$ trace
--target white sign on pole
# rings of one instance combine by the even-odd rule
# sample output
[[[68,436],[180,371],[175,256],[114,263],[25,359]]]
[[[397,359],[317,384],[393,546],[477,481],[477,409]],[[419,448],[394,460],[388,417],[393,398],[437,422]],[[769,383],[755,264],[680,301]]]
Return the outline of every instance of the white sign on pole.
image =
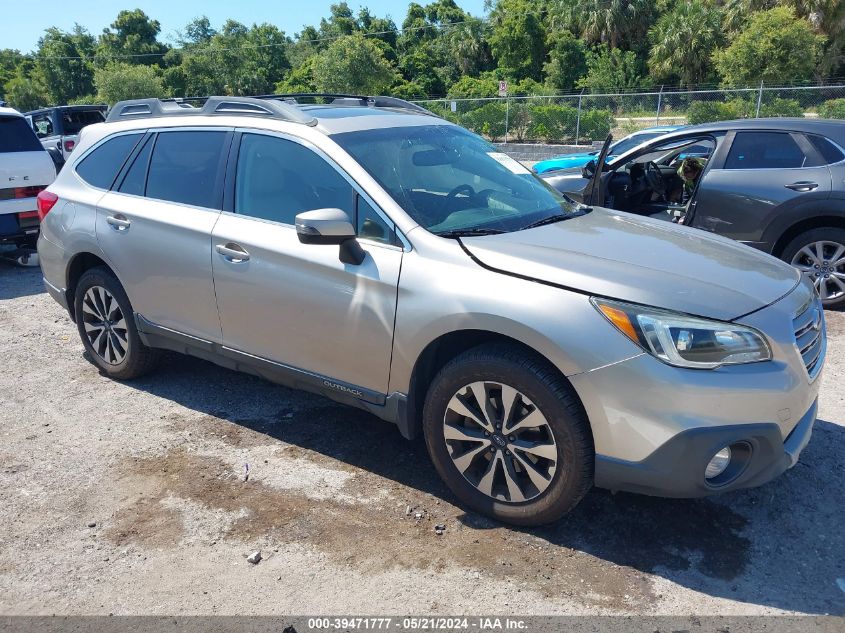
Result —
[[[500,97],[501,97],[507,96],[507,81],[499,81],[499,86],[498,93]]]
[[[450,107],[451,111],[451,112],[455,113],[457,110],[457,106],[456,101],[451,101]]]

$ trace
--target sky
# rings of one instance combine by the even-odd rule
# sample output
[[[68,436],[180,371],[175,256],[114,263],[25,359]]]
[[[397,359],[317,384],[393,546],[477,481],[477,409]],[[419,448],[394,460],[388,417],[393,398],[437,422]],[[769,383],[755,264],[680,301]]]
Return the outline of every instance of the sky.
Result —
[[[291,37],[306,25],[318,26],[320,19],[328,16],[332,0],[207,0],[201,3],[188,0],[126,0],[119,2],[100,0],[89,2],[70,2],[66,0],[38,0],[36,10],[27,9],[23,3],[11,3],[4,12],[0,26],[0,48],[17,49],[24,53],[34,50],[45,29],[53,26],[69,31],[77,22],[96,36],[112,23],[121,10],[139,8],[161,24],[160,40],[173,44],[178,31],[194,18],[206,14],[214,28],[219,28],[226,19],[231,18],[248,25],[265,22],[273,23]],[[368,7],[371,13],[379,17],[390,16],[400,28],[411,0],[346,0],[355,14],[362,5]],[[456,0],[456,4],[473,15],[482,16],[484,0]],[[426,5],[429,0],[415,0],[420,4]]]

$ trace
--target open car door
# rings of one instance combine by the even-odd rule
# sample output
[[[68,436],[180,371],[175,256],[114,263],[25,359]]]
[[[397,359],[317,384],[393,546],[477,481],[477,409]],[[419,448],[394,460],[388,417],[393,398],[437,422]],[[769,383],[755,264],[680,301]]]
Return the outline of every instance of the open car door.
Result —
[[[596,159],[587,163],[584,168],[584,176],[587,177],[591,168],[593,173],[589,175],[589,180],[584,190],[583,203],[587,205],[595,205],[602,206],[604,199],[604,190],[602,180],[606,159],[609,152],[611,143],[614,137],[609,133]]]

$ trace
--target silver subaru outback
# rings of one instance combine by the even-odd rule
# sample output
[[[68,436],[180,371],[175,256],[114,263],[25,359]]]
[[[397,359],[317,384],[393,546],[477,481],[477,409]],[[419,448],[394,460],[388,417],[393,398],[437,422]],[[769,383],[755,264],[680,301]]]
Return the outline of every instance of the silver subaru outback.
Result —
[[[123,381],[153,370],[161,349],[183,352],[368,410],[397,425],[406,438],[423,435],[434,466],[458,499],[475,511],[521,526],[551,522],[571,510],[592,486],[671,497],[692,497],[763,484],[794,465],[811,436],[826,345],[824,315],[812,284],[785,263],[730,240],[662,221],[575,204],[481,138],[404,101],[382,97],[324,97],[320,99],[210,97],[199,106],[156,100],[123,101],[111,110],[107,122],[87,127],[67,166],[38,200],[42,226],[39,251],[47,289],[74,319],[89,357],[102,373]]]

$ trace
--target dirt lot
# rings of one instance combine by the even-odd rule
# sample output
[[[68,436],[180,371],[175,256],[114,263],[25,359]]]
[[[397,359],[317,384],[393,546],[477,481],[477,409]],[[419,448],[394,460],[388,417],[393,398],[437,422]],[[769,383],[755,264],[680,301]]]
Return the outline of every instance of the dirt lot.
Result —
[[[155,376],[123,385],[101,377],[84,358],[74,325],[42,289],[39,271],[0,265],[0,613],[320,614],[513,613],[751,614],[785,612],[845,614],[845,494],[845,313],[828,313],[830,344],[818,422],[811,442],[797,467],[763,488],[702,500],[665,500],[593,490],[573,514],[552,528],[514,530],[462,512],[438,480],[421,444],[405,442],[394,428],[363,413],[190,358],[172,356]],[[244,557],[259,549],[265,559],[253,566]],[[437,522],[447,525],[444,535],[434,534]]]

